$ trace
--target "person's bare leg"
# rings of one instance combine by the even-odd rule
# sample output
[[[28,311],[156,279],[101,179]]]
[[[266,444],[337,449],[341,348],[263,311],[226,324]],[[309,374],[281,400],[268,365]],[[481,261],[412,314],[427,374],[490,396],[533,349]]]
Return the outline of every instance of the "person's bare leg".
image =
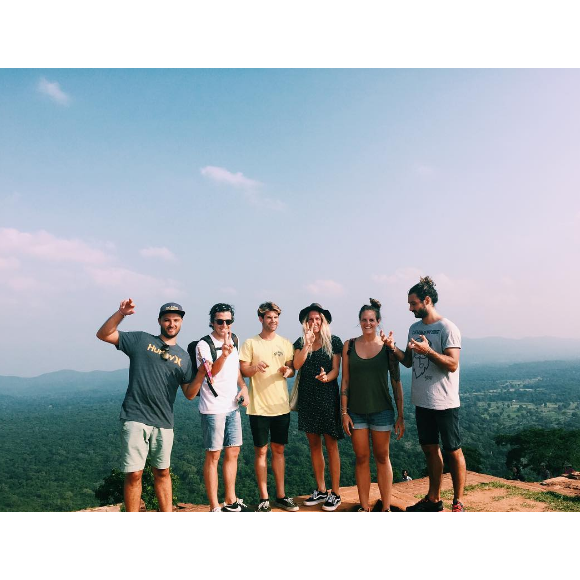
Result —
[[[373,452],[377,468],[377,478],[383,506],[383,511],[390,510],[391,500],[391,493],[393,478],[392,468],[389,455],[390,431],[377,431],[371,430],[371,436],[372,440]]]
[[[268,448],[266,444],[262,447],[254,447],[255,453],[254,467],[255,467],[256,478],[259,491],[259,499],[268,499],[267,478],[267,456]]]
[[[451,452],[446,452],[448,458],[449,466],[452,478],[454,491],[454,501],[463,502],[463,495],[466,477],[466,464],[462,449],[458,449]]]
[[[237,474],[238,458],[240,451],[240,446],[233,446],[231,447],[226,447],[222,469],[225,492],[225,503],[230,504],[234,503],[237,499],[235,488],[236,478]]]
[[[308,439],[310,450],[311,460],[318,491],[325,492],[326,488],[324,473],[325,465],[322,446],[322,437],[318,434],[306,433]]]
[[[285,469],[284,445],[272,442],[270,444],[272,455],[272,468],[274,475],[276,487],[276,497],[279,498],[285,497],[285,487],[284,483]]]
[[[142,491],[142,478],[143,470],[126,473],[124,485],[124,498],[125,508],[127,512],[138,512],[140,507],[140,503]]]
[[[355,475],[359,497],[360,504],[365,511],[369,511],[369,499],[371,479],[370,472],[370,454],[369,429],[353,429],[351,437],[356,460],[355,467]]]
[[[331,436],[325,434],[324,437],[326,447],[328,455],[328,459],[332,490],[336,495],[340,495],[340,470],[341,468],[338,444],[338,440]]]
[[[172,499],[172,485],[169,468],[163,469],[152,468],[154,479],[154,488],[158,500],[160,512],[170,512],[173,510]]]
[[[206,450],[203,471],[205,487],[206,487],[206,492],[210,505],[210,511],[220,506],[217,493],[218,489],[218,466],[221,450],[212,451],[210,450]]]
[[[440,501],[440,496],[441,482],[443,471],[443,458],[438,444],[431,444],[427,445],[421,445],[426,458],[429,478],[429,490],[427,495],[430,501],[435,502]]]

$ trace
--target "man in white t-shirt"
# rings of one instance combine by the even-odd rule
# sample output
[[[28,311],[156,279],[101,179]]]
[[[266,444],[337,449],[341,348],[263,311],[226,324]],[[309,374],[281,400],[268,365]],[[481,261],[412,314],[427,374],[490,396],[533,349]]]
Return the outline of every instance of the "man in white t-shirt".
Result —
[[[211,512],[223,511],[230,512],[250,511],[241,498],[237,498],[235,490],[238,458],[242,441],[242,431],[239,404],[245,407],[250,403],[247,388],[240,374],[238,350],[232,339],[231,326],[234,321],[234,309],[230,304],[217,303],[210,310],[210,325],[213,329],[212,333],[198,341],[195,352],[199,369],[189,398],[193,398],[199,390],[200,397],[199,408],[201,419],[203,443],[206,450],[204,466],[204,479]],[[225,447],[225,453],[222,469],[225,492],[225,501],[222,509],[218,501],[218,465],[221,453]],[[205,365],[210,371],[210,386]]]
[[[439,437],[448,461],[452,477],[454,492],[452,512],[465,512],[462,501],[466,475],[466,463],[462,452],[459,428],[459,363],[461,344],[461,335],[456,325],[439,314],[434,307],[439,298],[433,280],[426,276],[410,289],[408,295],[409,310],[420,320],[410,327],[407,346],[404,352],[396,346],[392,331],[387,337],[380,331],[384,342],[394,353],[396,358],[406,367],[413,367],[411,397],[416,409],[416,417],[419,440],[427,461],[429,480],[429,489],[427,495],[417,503],[407,507],[406,511],[435,512],[444,510],[440,496],[441,482],[443,470],[443,459],[439,443]]]

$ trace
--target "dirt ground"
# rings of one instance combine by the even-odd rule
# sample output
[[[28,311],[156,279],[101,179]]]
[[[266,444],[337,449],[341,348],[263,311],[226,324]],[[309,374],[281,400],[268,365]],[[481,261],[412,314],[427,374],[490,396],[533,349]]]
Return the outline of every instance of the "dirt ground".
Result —
[[[580,480],[563,477],[556,477],[540,483],[536,482],[531,483],[507,480],[489,475],[468,471],[466,485],[467,490],[464,497],[464,503],[467,511],[476,512],[534,512],[553,511],[548,504],[523,497],[518,491],[546,492],[551,491],[567,496],[580,497]],[[428,483],[426,477],[408,482],[395,483],[393,487],[391,504],[394,511],[404,511],[406,507],[416,502],[427,493]],[[342,502],[336,512],[354,511],[358,506],[358,493],[356,487],[341,488]],[[442,495],[444,503],[444,511],[451,511],[452,485],[450,474],[444,474],[442,485]],[[209,506],[179,503],[175,511],[182,512],[209,512]],[[310,507],[302,506],[302,502],[308,495],[293,498],[300,507],[300,512],[321,512],[321,505]],[[475,486],[491,482],[506,485],[510,488],[478,488],[470,490],[470,486]],[[380,496],[377,484],[372,484],[370,496],[371,505],[375,505]],[[89,509],[84,511],[120,511],[120,505]],[[273,507],[272,512],[284,511]]]

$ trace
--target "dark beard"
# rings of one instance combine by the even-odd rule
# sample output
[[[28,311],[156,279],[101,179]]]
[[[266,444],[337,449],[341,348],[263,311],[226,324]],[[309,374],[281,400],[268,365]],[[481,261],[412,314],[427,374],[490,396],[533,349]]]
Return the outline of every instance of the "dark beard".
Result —
[[[166,332],[161,326],[160,329],[160,334],[166,338],[171,339],[176,337],[179,332],[179,329],[173,336],[169,336]]]

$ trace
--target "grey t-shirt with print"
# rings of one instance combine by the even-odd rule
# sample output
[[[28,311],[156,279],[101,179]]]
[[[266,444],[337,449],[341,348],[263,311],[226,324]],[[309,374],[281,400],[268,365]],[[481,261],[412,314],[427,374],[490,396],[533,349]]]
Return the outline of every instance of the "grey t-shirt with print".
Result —
[[[413,405],[429,409],[439,410],[460,407],[459,393],[459,367],[452,373],[444,370],[424,355],[420,355],[413,351],[411,400]],[[444,317],[433,324],[427,325],[420,320],[410,327],[408,337],[408,343],[412,339],[420,341],[420,336],[425,335],[432,349],[441,355],[446,348],[461,348],[461,335],[456,325]]]
[[[165,345],[161,338],[144,332],[119,332],[119,343],[117,348],[130,357],[129,384],[122,406],[120,419],[139,422],[159,428],[173,428],[174,423],[173,406],[179,385],[191,382],[193,378],[192,364],[188,353],[176,345],[169,345],[168,360],[162,358],[160,348]]]

